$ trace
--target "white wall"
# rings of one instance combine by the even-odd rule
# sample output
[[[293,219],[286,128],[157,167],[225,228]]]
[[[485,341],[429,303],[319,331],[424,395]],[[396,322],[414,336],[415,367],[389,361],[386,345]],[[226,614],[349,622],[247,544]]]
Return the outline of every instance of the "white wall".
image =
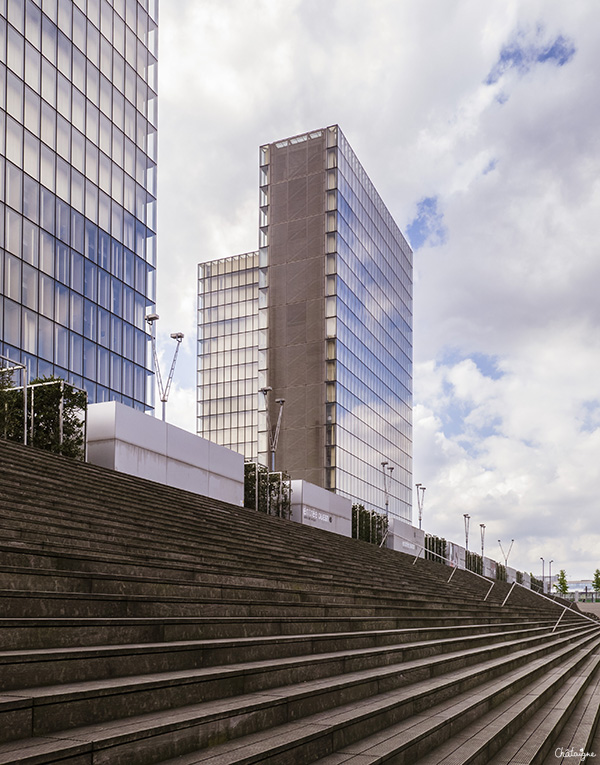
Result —
[[[386,546],[392,549],[410,554],[415,554],[415,556],[420,552],[421,557],[423,557],[423,551],[425,532],[413,526],[407,521],[402,520],[393,516],[389,516],[389,530],[386,542]]]
[[[91,463],[220,500],[243,506],[244,488],[244,464],[243,456],[184,430],[116,402],[106,402],[88,406],[87,443],[87,459]]]
[[[334,532],[351,538],[352,530],[352,504],[351,500],[305,481],[294,479],[291,483],[292,490],[291,511],[291,519],[296,522]]]

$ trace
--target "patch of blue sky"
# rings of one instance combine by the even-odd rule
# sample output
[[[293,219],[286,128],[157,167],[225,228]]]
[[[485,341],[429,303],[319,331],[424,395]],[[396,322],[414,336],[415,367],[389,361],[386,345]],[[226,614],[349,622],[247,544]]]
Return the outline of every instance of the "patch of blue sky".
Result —
[[[486,175],[491,172],[495,169],[498,163],[498,159],[492,159],[483,171],[483,175]]]
[[[502,421],[500,417],[495,417],[485,422],[475,425],[468,420],[469,414],[473,411],[473,407],[462,402],[452,401],[440,415],[443,432],[446,438],[453,439],[472,457],[478,456],[486,439],[499,435],[501,431]]]
[[[593,432],[600,428],[600,401],[596,400],[593,400],[584,402],[581,414],[581,424],[580,429],[585,432]]]
[[[455,348],[451,349],[447,348],[444,353],[439,363],[444,366],[453,366],[467,359],[472,360],[482,375],[491,379],[496,380],[500,379],[504,374],[499,366],[499,357],[497,356],[478,352],[466,353],[462,352]]]
[[[485,80],[485,84],[492,85],[499,81],[506,71],[510,69],[515,69],[521,74],[528,72],[535,64],[552,63],[560,68],[572,59],[576,52],[576,48],[573,42],[562,35],[557,36],[552,42],[544,42],[538,38],[532,42],[525,40],[524,34],[520,31],[515,39],[501,49],[499,58]]]
[[[443,215],[438,208],[438,196],[433,197],[427,197],[420,200],[417,206],[417,216],[407,225],[405,230],[412,249],[415,251],[426,244],[434,246],[444,244],[447,239],[447,231],[443,221]]]

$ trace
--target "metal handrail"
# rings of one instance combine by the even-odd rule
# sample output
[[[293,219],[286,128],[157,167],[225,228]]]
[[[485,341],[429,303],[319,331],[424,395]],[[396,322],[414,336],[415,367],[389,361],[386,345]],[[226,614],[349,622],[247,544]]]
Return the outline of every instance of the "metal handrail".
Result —
[[[489,582],[489,578],[475,572],[470,569],[464,568],[457,564],[453,564],[449,559],[436,553],[421,545],[410,540],[405,540],[419,548],[443,560],[447,565],[452,566],[453,570],[447,582],[448,584],[454,575],[455,571],[459,569],[465,571]],[[413,561],[414,566],[420,555],[420,550],[419,552]],[[496,582],[492,582],[492,587]],[[403,536],[399,538],[405,539]],[[488,595],[491,590],[490,588]]]
[[[564,606],[562,611],[556,623],[553,628],[552,632],[554,632],[558,626],[558,625],[565,613],[568,607],[566,606]]]
[[[543,598],[564,609],[553,630],[558,626],[558,623],[564,614],[564,610],[570,609],[572,606],[565,606],[557,602],[553,599],[526,586],[515,580],[512,585],[502,604],[504,606],[516,585],[535,595]],[[424,546],[402,537],[400,538],[413,544],[418,548],[420,548],[418,553],[413,560],[413,566],[420,556],[422,550],[426,551],[437,557],[442,559],[447,565],[451,565],[449,559],[434,552],[429,550]],[[489,578],[456,564],[454,564],[452,573],[447,581],[448,584],[458,569],[465,571],[489,582]],[[577,615],[597,625],[600,623],[596,620],[587,616],[579,611],[576,611]],[[484,603],[491,592],[498,580],[494,580],[491,585],[484,599]]]
[[[541,597],[560,607],[564,609],[558,621],[563,617],[565,610],[573,610],[570,605],[566,605],[559,603],[555,600],[542,593],[536,591],[526,587],[518,582],[514,582],[519,586],[534,594],[539,597]],[[574,611],[578,616],[592,622],[596,625],[600,624],[597,620],[587,616],[580,611]],[[557,623],[555,627],[559,624]]]

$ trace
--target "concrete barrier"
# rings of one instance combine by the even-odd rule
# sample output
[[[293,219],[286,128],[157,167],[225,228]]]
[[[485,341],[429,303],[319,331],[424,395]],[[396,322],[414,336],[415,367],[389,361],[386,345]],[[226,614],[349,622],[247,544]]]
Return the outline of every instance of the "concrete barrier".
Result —
[[[87,449],[87,460],[94,464],[234,504],[243,506],[244,488],[244,473],[243,456],[184,430],[116,402],[105,402],[88,406]]]

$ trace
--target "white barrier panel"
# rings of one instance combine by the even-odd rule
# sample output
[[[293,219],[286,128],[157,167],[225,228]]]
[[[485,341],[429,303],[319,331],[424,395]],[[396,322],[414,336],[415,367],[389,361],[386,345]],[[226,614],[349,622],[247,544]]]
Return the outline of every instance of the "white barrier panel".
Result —
[[[87,445],[87,459],[91,463],[237,505],[243,506],[244,488],[244,460],[242,455],[148,415],[116,402],[105,402],[88,406]]]
[[[346,536],[351,538],[352,530],[352,504],[351,500],[305,481],[293,479],[292,484],[291,519],[299,523],[319,528]]]
[[[413,526],[408,522],[396,517],[390,516],[389,521],[389,530],[386,542],[386,547],[399,551],[416,555],[420,552],[423,558],[423,553],[422,549],[424,545],[425,532]]]

